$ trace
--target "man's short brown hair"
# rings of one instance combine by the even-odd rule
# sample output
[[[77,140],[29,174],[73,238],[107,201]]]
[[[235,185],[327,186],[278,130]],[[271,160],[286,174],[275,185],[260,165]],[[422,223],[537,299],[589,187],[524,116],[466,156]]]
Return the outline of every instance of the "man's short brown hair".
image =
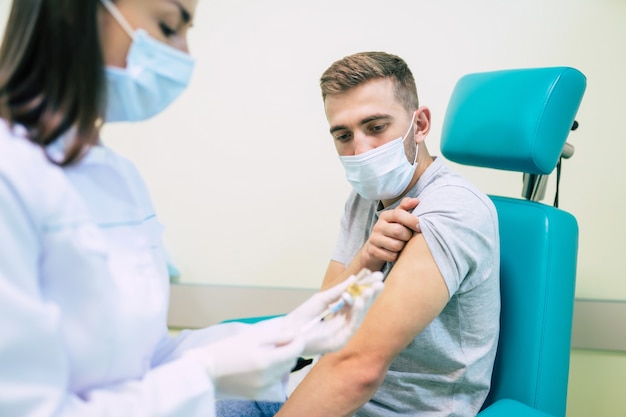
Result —
[[[343,58],[333,63],[321,76],[320,83],[324,102],[328,95],[342,93],[371,80],[383,78],[389,78],[394,82],[396,99],[410,112],[418,108],[419,104],[415,82],[412,74],[406,62],[398,56],[382,52],[361,52]]]

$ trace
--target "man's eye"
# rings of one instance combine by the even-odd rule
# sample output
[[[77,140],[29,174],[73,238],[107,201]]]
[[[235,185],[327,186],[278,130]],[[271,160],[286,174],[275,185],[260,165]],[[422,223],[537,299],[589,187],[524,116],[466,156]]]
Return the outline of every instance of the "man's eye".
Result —
[[[373,125],[370,129],[372,132],[377,133],[381,132],[385,129],[387,125],[385,124],[376,124],[378,125]]]
[[[170,27],[166,25],[167,24],[161,22],[159,25],[160,29],[164,35],[164,36],[169,37],[176,34],[176,31]]]
[[[351,137],[351,135],[347,133],[345,134],[343,134],[335,136],[335,140],[339,142],[344,142],[348,141]]]

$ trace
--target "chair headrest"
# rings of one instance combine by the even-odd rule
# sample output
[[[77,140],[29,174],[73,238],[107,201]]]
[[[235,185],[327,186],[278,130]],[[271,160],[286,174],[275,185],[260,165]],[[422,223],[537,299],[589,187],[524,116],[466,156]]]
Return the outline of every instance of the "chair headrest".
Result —
[[[506,70],[471,74],[462,77],[455,86],[446,112],[442,130],[441,147],[442,154],[449,160],[463,164],[536,174],[549,174],[555,167],[562,152],[586,87],[586,77],[578,70],[568,67],[550,67]]]

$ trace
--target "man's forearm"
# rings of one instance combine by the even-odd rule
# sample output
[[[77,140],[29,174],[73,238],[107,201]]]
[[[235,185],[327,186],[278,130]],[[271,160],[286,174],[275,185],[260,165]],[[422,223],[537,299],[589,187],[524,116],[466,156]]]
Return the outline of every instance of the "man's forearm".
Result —
[[[382,380],[375,368],[359,365],[356,359],[352,360],[344,357],[339,353],[325,355],[313,368],[283,406],[276,417],[350,417],[373,396]]]

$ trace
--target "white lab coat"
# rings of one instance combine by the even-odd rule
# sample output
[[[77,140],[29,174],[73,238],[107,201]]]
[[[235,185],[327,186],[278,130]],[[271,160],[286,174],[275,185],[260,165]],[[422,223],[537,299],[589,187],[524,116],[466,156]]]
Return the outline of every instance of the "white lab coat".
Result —
[[[18,126],[12,130],[0,119],[0,417],[75,416],[153,417],[158,416],[212,416],[214,412],[214,386],[203,370],[187,358],[179,358],[182,351],[236,331],[227,325],[198,331],[185,332],[177,339],[169,338],[166,325],[169,285],[161,235],[162,227],[155,216],[146,187],[132,164],[105,147],[96,147],[76,166],[62,169],[50,163],[40,148],[23,139],[24,131]],[[61,152],[62,140],[48,149],[53,154]]]

